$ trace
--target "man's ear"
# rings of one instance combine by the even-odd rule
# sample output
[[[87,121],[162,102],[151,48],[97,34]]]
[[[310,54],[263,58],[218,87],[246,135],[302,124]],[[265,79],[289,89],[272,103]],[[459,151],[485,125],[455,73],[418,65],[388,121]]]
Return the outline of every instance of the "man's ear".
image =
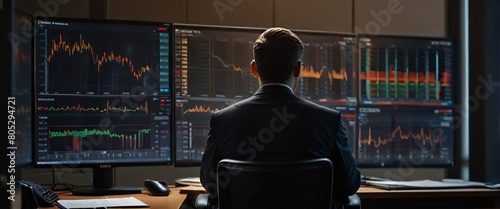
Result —
[[[252,73],[255,78],[259,78],[259,75],[257,69],[255,60],[252,60],[250,64],[251,65],[251,69]]]
[[[300,76],[300,72],[302,67],[302,64],[300,60],[297,62],[297,63],[293,72],[293,76],[295,77],[299,77]]]

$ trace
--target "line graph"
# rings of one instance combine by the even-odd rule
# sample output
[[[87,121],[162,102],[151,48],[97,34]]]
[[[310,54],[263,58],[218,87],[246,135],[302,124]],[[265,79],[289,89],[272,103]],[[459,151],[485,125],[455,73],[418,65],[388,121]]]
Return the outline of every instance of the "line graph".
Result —
[[[303,66],[301,72],[301,76],[305,78],[311,78],[318,79],[325,78],[329,80],[332,86],[336,81],[334,80],[343,80],[347,81],[349,79],[347,73],[345,69],[341,69],[338,73],[335,69],[327,70],[329,69],[325,66],[324,66],[318,71],[315,70],[313,66]]]
[[[46,94],[129,94],[134,93],[138,94],[159,92],[159,86],[152,88],[150,77],[159,77],[158,69],[152,69],[159,66],[160,54],[155,52],[158,48],[159,35],[149,32],[135,33],[101,32],[70,30],[52,30],[43,32],[37,33],[37,57],[42,57],[37,62],[37,78],[40,91]],[[136,91],[137,87],[141,87],[142,91]]]
[[[120,55],[115,55],[113,51],[109,53],[104,52],[100,55],[95,52],[92,43],[87,43],[80,33],[79,38],[79,42],[69,43],[63,40],[62,34],[59,34],[59,40],[57,41],[53,39],[50,41],[52,42],[50,52],[47,56],[46,61],[50,63],[55,54],[59,52],[66,52],[69,56],[73,56],[77,53],[89,53],[92,58],[92,62],[97,66],[97,71],[100,72],[102,65],[111,62],[115,62],[119,64],[123,67],[129,68],[131,75],[138,80],[142,77],[144,73],[150,71],[150,67],[147,65],[141,67],[136,70],[132,60],[127,57]]]
[[[106,97],[102,95],[94,96],[82,96],[78,97],[69,95],[65,96],[61,95],[58,96],[53,96],[42,99],[36,102],[35,110],[40,114],[61,115],[74,115],[75,117],[79,115],[100,115],[104,116],[115,115],[124,115],[145,116],[151,113],[157,113],[161,111],[160,107],[163,101],[153,96],[130,96],[114,97],[110,96]]]
[[[242,76],[248,75],[249,73],[248,71],[244,71],[244,69],[233,64],[226,64],[223,59],[213,53],[211,53],[212,57],[213,58],[220,62],[220,64],[224,67],[237,72],[241,72],[242,74]]]
[[[210,107],[205,108],[201,105],[195,105],[195,107],[186,109],[183,113],[183,114],[194,113],[209,113],[213,112],[212,108]]]
[[[429,145],[433,147],[442,142],[442,128],[436,128],[436,129],[429,127],[425,128],[421,127],[419,131],[416,132],[408,131],[407,132],[403,131],[401,125],[397,125],[396,129],[384,136],[380,136],[374,137],[372,133],[372,127],[368,127],[368,132],[366,137],[364,137],[360,128],[359,132],[359,137],[358,142],[360,146],[367,145],[372,146],[377,149],[384,145],[386,145],[389,143],[393,143],[398,141],[409,140],[417,140],[423,145]]]
[[[141,112],[149,115],[149,106],[146,100],[143,105],[139,105],[135,107],[119,106],[112,106],[107,99],[105,107],[93,106],[95,107],[89,106],[83,106],[79,103],[75,105],[57,106],[38,106],[36,110],[43,112],[77,112],[100,113],[105,113],[116,112],[114,113]]]
[[[381,106],[379,107],[363,107],[359,109],[357,135],[357,158],[360,164],[368,162],[372,164],[381,163],[393,164],[402,160],[411,161],[428,160],[438,164],[448,164],[453,157],[451,147],[453,147],[453,119],[451,109],[421,106],[417,109],[407,106],[395,106],[387,107]]]

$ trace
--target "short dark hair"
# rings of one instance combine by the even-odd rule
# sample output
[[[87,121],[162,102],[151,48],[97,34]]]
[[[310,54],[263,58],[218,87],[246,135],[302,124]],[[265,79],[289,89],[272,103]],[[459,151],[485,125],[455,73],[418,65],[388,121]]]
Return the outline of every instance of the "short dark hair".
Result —
[[[253,46],[254,58],[260,78],[263,82],[271,82],[284,83],[289,79],[297,63],[300,59],[302,55],[303,47],[302,41],[300,39],[297,35],[288,29],[279,27],[275,27],[273,28],[269,28],[258,37]]]

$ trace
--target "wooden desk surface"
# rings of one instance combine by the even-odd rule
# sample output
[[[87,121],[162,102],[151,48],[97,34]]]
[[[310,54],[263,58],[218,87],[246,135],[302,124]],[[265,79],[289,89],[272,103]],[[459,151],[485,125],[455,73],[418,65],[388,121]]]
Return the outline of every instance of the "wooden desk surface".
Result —
[[[429,189],[407,190],[387,190],[370,186],[361,186],[357,193],[362,199],[374,199],[397,198],[428,198],[459,197],[495,197],[500,198],[500,189],[473,188],[449,189]]]
[[[500,208],[500,189],[473,188],[453,189],[426,189],[404,190],[389,190],[368,186],[361,186],[357,193],[361,200],[363,209],[383,209],[390,208],[419,209],[423,208],[432,209],[439,209],[472,208],[476,209],[481,208],[489,209],[496,208]]]
[[[361,186],[357,193],[360,196],[361,200],[366,202],[372,200],[384,201],[389,200],[394,201],[400,199],[404,199],[431,198],[464,198],[464,199],[477,197],[478,198],[489,198],[493,200],[492,204],[496,207],[500,207],[500,189],[483,189],[479,188],[461,189],[443,189],[421,190],[388,190],[367,186]],[[188,198],[188,194],[205,193],[204,189],[201,187],[188,186],[190,187],[177,187],[171,188],[171,194],[168,196],[151,196],[144,192],[140,194],[124,195],[119,195],[105,196],[109,198],[116,197],[127,197],[132,196],[140,200],[149,205],[151,209],[176,209],[180,208],[184,201]],[[103,196],[73,196],[68,190],[63,192],[58,192],[60,199],[78,199],[103,198]],[[54,209],[58,207],[50,207],[42,209]],[[366,208],[375,208],[368,205]]]
[[[131,196],[136,198],[149,205],[151,209],[177,209],[181,206],[187,195],[180,193],[180,188],[170,188],[171,192],[169,196],[152,196],[144,192],[140,194],[119,195],[115,195],[105,196],[104,197],[110,198],[119,197],[129,197]],[[84,199],[103,198],[103,196],[75,196],[74,197],[70,191],[65,191],[63,192],[57,192],[60,199],[68,200],[75,199]],[[40,209],[58,209],[58,207],[44,207]]]

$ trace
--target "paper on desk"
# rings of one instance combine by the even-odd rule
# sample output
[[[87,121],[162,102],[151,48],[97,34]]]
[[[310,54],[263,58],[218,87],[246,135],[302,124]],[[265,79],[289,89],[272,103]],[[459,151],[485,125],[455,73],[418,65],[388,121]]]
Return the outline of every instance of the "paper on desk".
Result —
[[[187,178],[176,179],[176,181],[189,182],[196,183],[200,183],[201,181],[200,182],[200,177],[185,177]]]
[[[68,200],[58,200],[56,203],[57,206],[64,209],[72,209],[95,208],[103,208],[126,207],[149,207],[148,205],[134,197],[126,197],[122,198],[114,198],[94,199],[90,199]]]
[[[368,185],[378,186],[387,189],[438,189],[443,188],[441,189],[450,188],[500,188],[500,184],[493,184],[491,185],[480,182],[476,182],[459,180],[448,180],[440,181],[428,180],[406,181],[374,181],[366,180]]]
[[[175,179],[176,183],[183,185],[194,186],[202,186],[201,182],[199,177],[186,177],[188,178]]]

